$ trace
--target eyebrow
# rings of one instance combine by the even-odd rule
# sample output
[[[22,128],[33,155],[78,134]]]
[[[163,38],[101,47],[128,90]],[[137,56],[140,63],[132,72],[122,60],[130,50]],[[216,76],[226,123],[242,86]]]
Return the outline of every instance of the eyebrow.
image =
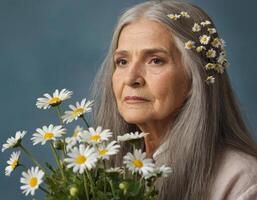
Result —
[[[149,49],[144,49],[142,50],[143,54],[149,54],[160,53],[169,54],[169,50],[168,52],[165,48],[153,48]],[[116,55],[127,55],[128,53],[128,51],[124,50],[116,50],[113,55],[115,56]]]

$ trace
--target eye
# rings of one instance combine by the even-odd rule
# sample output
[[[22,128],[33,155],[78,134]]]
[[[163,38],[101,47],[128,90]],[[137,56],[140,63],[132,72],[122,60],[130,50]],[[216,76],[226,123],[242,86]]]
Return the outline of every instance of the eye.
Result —
[[[153,58],[152,60],[151,58],[150,64],[152,64],[159,65],[164,64],[164,60],[159,58]]]
[[[122,66],[127,64],[127,61],[125,59],[119,58],[121,59],[116,59],[115,63],[117,67],[118,66]]]

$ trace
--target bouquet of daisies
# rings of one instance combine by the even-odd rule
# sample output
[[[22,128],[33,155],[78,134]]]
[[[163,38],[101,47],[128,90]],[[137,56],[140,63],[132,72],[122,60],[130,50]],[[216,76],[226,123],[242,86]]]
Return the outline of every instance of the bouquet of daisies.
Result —
[[[25,195],[35,195],[35,191],[39,189],[45,193],[45,199],[50,200],[82,200],[103,200],[110,199],[114,200],[123,199],[134,199],[141,200],[154,199],[158,193],[154,185],[155,181],[160,177],[167,177],[171,172],[171,168],[166,166],[157,167],[152,159],[146,158],[146,153],[137,148],[137,141],[143,138],[148,133],[127,133],[114,139],[112,132],[99,126],[94,128],[90,126],[85,117],[86,113],[92,111],[93,101],[88,101],[84,99],[80,102],[76,102],[75,105],[69,105],[70,110],[63,112],[61,106],[63,102],[71,97],[73,93],[65,89],[61,90],[55,90],[53,94],[44,94],[42,98],[37,99],[36,106],[40,109],[54,108],[60,121],[60,125],[46,125],[36,129],[31,138],[33,145],[49,145],[56,162],[55,167],[47,162],[43,165],[34,158],[33,154],[21,143],[27,132],[25,131],[17,131],[14,137],[8,138],[2,148],[2,152],[8,149],[19,149],[12,153],[5,169],[5,175],[10,176],[17,167],[23,167],[24,171],[21,176],[20,181],[21,185],[20,188]],[[128,144],[133,146],[133,152],[128,152],[123,158],[123,166],[113,168],[107,167],[108,160],[113,156],[119,152],[122,142],[128,142]],[[85,127],[77,126],[71,135],[67,137],[67,130],[64,125],[70,123],[80,118],[85,123]],[[28,156],[32,162],[34,166],[28,168],[27,164],[21,162],[21,152]]]

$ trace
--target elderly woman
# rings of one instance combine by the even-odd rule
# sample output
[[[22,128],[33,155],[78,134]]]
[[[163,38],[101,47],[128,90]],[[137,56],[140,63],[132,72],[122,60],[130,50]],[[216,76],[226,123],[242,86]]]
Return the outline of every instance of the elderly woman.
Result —
[[[171,1],[156,2],[150,1],[132,7],[121,16],[115,29],[108,54],[96,78],[93,94],[96,102],[96,107],[94,115],[94,122],[112,130],[117,136],[126,132],[138,131],[150,133],[144,139],[142,146],[148,157],[153,158],[158,165],[164,164],[172,166],[173,172],[169,177],[158,181],[156,185],[160,192],[158,199],[195,200],[252,200],[257,199],[257,146],[242,118],[230,84],[226,69],[228,64],[226,58],[223,40],[219,37],[213,22],[203,10],[196,6],[186,3]],[[124,154],[130,149],[123,145],[121,154],[115,158],[114,165],[120,165]]]

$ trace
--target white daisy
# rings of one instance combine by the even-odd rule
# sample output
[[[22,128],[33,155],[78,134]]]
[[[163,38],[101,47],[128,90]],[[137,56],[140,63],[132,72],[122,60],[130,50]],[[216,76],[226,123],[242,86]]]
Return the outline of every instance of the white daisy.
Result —
[[[146,158],[146,152],[142,153],[141,149],[137,150],[136,148],[133,156],[130,152],[125,155],[123,159],[123,162],[130,171],[132,171],[132,173],[134,173],[139,172],[137,173],[144,175],[142,176],[147,176],[148,174],[153,172],[154,168],[154,164],[152,159],[148,158]]]
[[[87,130],[85,130],[81,136],[82,141],[87,142],[89,144],[98,144],[103,142],[104,141],[108,141],[109,138],[112,137],[112,131],[111,133],[109,129],[102,130],[102,128],[103,127],[99,126],[95,129],[91,127]]]
[[[179,13],[181,14],[180,15],[186,18],[190,18],[190,16],[187,12],[183,11]]]
[[[89,169],[89,170],[94,167],[95,167],[97,161],[98,155],[94,148],[92,147],[90,148],[89,146],[85,147],[86,146],[82,144],[78,146],[80,147],[74,147],[74,149],[69,153],[68,154],[69,158],[65,158],[64,161],[68,163],[67,166],[69,168],[73,168],[73,172],[75,173],[79,172],[81,174],[86,170],[84,169]]]
[[[182,15],[174,14],[169,14],[167,15],[170,19],[175,20],[179,19],[181,16]]]
[[[35,133],[34,133],[32,138],[30,139],[33,141],[33,145],[35,145],[39,143],[41,143],[41,145],[44,145],[47,141],[51,140],[55,141],[58,138],[63,136],[63,134],[65,134],[66,129],[61,126],[62,125],[56,126],[55,126],[51,124],[47,127],[48,126],[44,126],[41,128],[37,128]]]
[[[217,32],[215,28],[209,28],[207,29],[210,34],[213,34]]]
[[[205,47],[201,45],[202,46],[198,46],[196,49],[196,50],[198,53],[204,51],[202,50],[206,50],[206,47]]]
[[[197,23],[194,23],[194,27],[193,25],[192,30],[194,32],[199,32],[201,30],[201,26]]]
[[[52,106],[56,106],[62,103],[62,101],[63,101],[70,98],[73,93],[74,92],[64,89],[63,88],[60,92],[58,91],[60,90],[56,89],[53,94],[51,97],[51,95],[47,93],[43,95],[45,97],[38,98],[36,104],[36,106],[40,109],[46,109],[51,107]]]
[[[200,23],[201,25],[205,27],[206,26],[211,24],[211,22],[207,20],[205,21]]]
[[[76,144],[77,146],[77,140],[72,137],[67,137],[65,138],[66,148],[67,152],[71,151]]]
[[[186,49],[190,49],[195,48],[195,42],[190,40],[185,43],[185,47]]]
[[[169,174],[172,173],[172,169],[171,168],[164,165],[160,166],[162,167],[155,167],[154,171],[151,173],[148,174],[143,178],[148,179],[152,177],[168,177]]]
[[[224,71],[224,67],[220,64],[216,64],[215,69],[217,72],[222,74]]]
[[[207,63],[205,66],[206,71],[207,70],[216,68],[215,67],[215,64],[213,63]]]
[[[149,133],[140,132],[142,133],[136,132],[134,132],[136,133],[130,132],[132,133],[127,133],[121,136],[118,136],[117,139],[119,141],[126,141],[138,139],[142,138],[149,134]]]
[[[5,144],[4,143],[2,147],[2,151],[3,153],[6,149],[10,148],[14,148],[17,147],[20,143],[23,137],[25,136],[26,132],[27,131],[17,131],[15,135],[15,137],[8,138]]]
[[[10,158],[7,162],[8,166],[5,169],[5,174],[6,176],[10,176],[12,172],[13,171],[14,171],[17,166],[18,166],[19,162],[20,153],[22,152],[18,151],[16,152],[14,152],[12,153]]]
[[[20,187],[22,191],[22,193],[25,193],[26,197],[30,192],[32,196],[33,195],[35,194],[35,190],[38,189],[39,186],[43,181],[44,172],[37,167],[33,167],[26,172],[22,172],[22,176],[24,176],[20,178],[20,182],[25,185],[23,185]]]
[[[91,106],[93,105],[93,101],[87,101],[86,103],[86,98],[85,98],[80,102],[82,103],[76,102],[76,106],[73,105],[69,105],[69,106],[71,110],[69,111],[65,111],[64,116],[63,114],[62,119],[65,121],[63,122],[69,123],[73,121],[74,120],[76,120],[84,114],[88,112],[91,112],[92,110]]]
[[[207,45],[209,43],[210,37],[211,36],[203,35],[199,37],[200,43],[203,44]]]
[[[208,58],[212,58],[216,57],[216,51],[215,50],[211,48],[212,49],[209,49],[206,53],[206,55]]]
[[[116,173],[123,174],[124,173],[124,169],[119,167],[114,167],[116,168],[112,168],[106,169],[107,174],[108,173]]]
[[[211,43],[212,46],[218,48],[221,46],[221,42],[219,38],[214,38],[212,42]]]
[[[102,144],[100,144],[97,148],[98,154],[100,158],[109,160],[109,158],[112,154],[113,155],[117,154],[120,148],[120,145],[117,144],[117,141],[114,141],[110,142],[107,146]]]
[[[205,81],[208,83],[206,84],[211,84],[215,83],[215,78],[212,76],[208,76]]]

